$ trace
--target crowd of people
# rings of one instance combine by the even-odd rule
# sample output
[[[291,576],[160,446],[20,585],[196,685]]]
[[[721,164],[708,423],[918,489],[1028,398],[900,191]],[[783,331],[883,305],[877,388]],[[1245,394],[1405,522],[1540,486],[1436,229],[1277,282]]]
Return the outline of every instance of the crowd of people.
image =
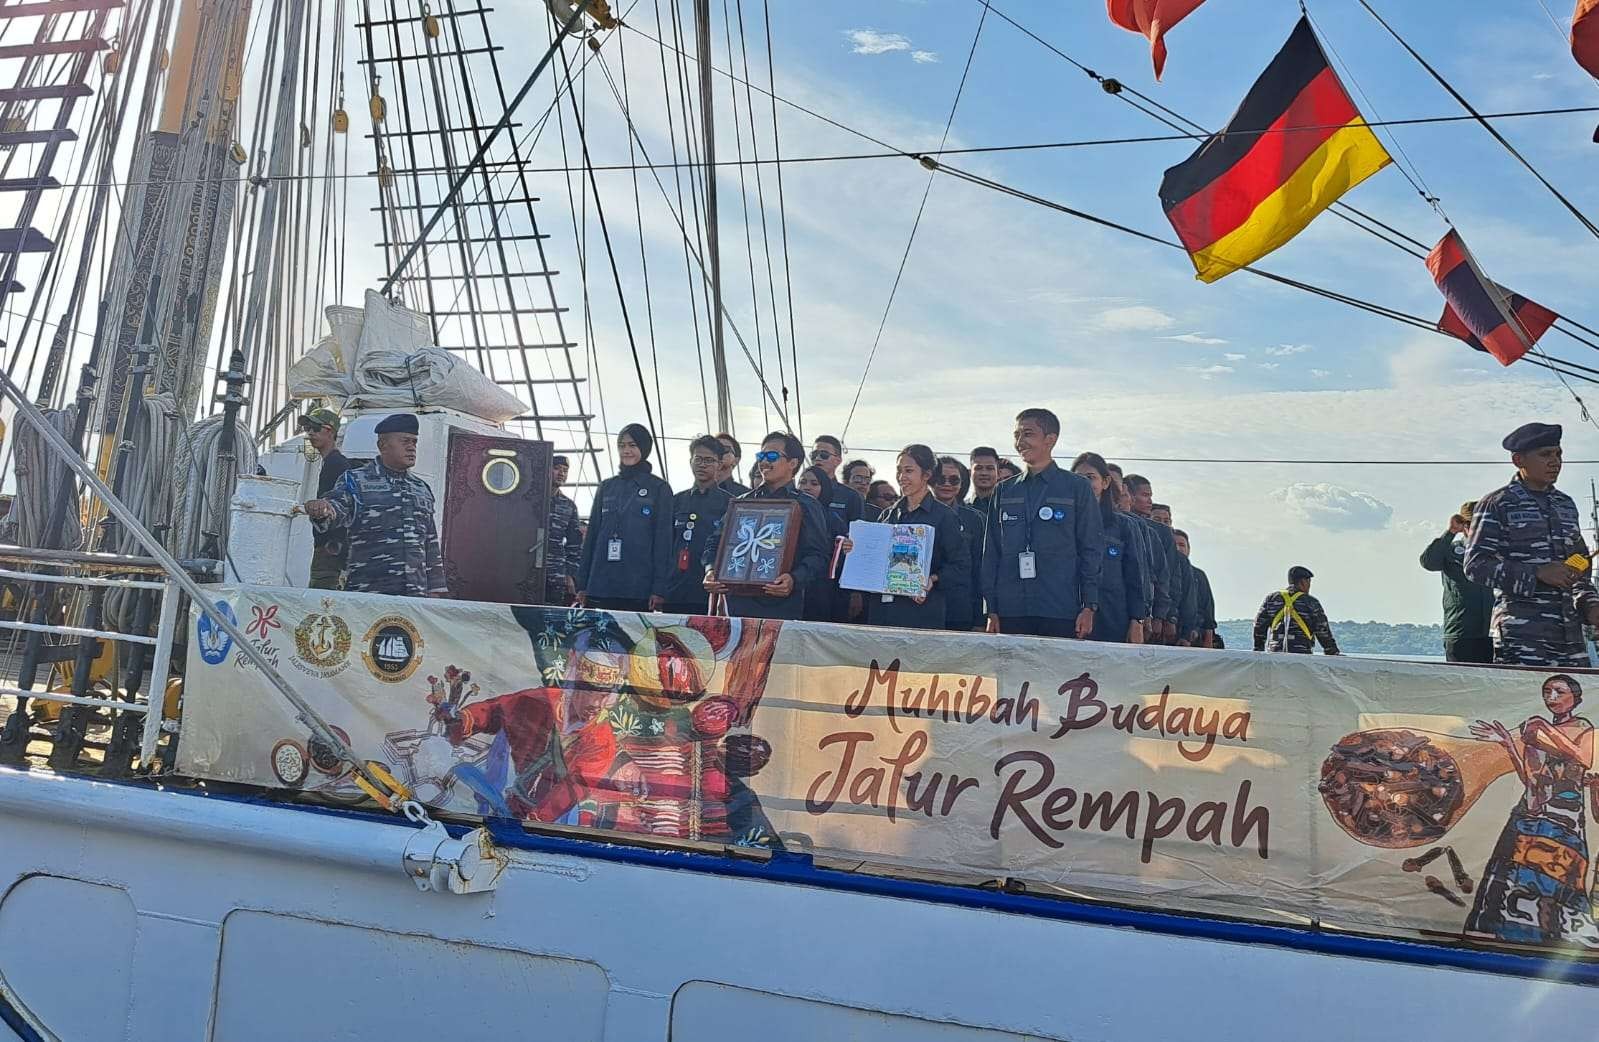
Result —
[[[1501,443],[1517,472],[1510,482],[1473,502],[1464,503],[1445,529],[1421,554],[1422,568],[1440,573],[1443,584],[1444,646],[1448,661],[1581,669],[1593,665],[1583,628],[1599,626],[1599,594],[1592,580],[1592,562],[1575,501],[1555,487],[1563,466],[1562,426],[1529,422],[1507,435]]]
[[[688,447],[693,486],[675,494],[652,469],[653,434],[633,423],[618,434],[619,472],[600,484],[585,526],[578,523],[576,505],[557,489],[551,516],[547,600],[553,604],[693,614],[724,608],[729,615],[1052,636],[1126,643],[1218,647],[1214,600],[1206,573],[1190,562],[1191,536],[1174,527],[1171,506],[1155,502],[1151,483],[1092,452],[1081,453],[1064,469],[1055,458],[1061,423],[1050,410],[1035,407],[1017,415],[1012,439],[1019,465],[988,446],[975,447],[965,459],[937,455],[925,444],[908,444],[897,456],[893,480],[879,479],[865,459],[848,460],[840,438],[821,434],[808,449],[793,435],[779,430],[764,437],[747,472],[740,443],[728,434],[699,436]],[[801,507],[797,546],[790,569],[759,589],[724,587],[713,576],[728,506],[734,498],[793,501]],[[926,525],[935,531],[927,586],[919,597],[849,591],[838,584],[839,561],[853,549],[848,526],[857,520]],[[557,458],[556,482],[565,481],[564,461]]]
[[[1092,452],[1081,452],[1065,470],[1055,460],[1060,420],[1046,408],[1018,413],[1012,437],[1019,467],[987,445],[974,448],[964,461],[913,443],[897,454],[894,482],[877,479],[865,460],[847,461],[840,438],[819,435],[808,451],[792,433],[772,432],[762,440],[746,487],[736,481],[744,450],[731,435],[699,436],[688,447],[693,486],[678,493],[652,471],[653,434],[632,423],[617,435],[618,473],[600,483],[586,525],[561,489],[569,461],[555,456],[547,544],[546,603],[609,609],[860,623],[908,628],[970,630],[1139,644],[1221,648],[1209,578],[1190,561],[1192,539],[1174,526],[1171,506],[1155,501],[1151,483]],[[1444,579],[1445,653],[1450,661],[1579,668],[1593,665],[1582,627],[1599,627],[1599,597],[1575,502],[1554,487],[1562,468],[1561,427],[1532,422],[1503,439],[1517,473],[1508,484],[1461,508],[1421,556],[1421,564]],[[299,424],[323,459],[316,497],[302,506],[315,525],[311,585],[405,596],[448,596],[430,486],[414,475],[419,425],[414,415],[396,414],[376,424],[378,458],[357,467],[337,450],[338,416],[314,409]],[[800,508],[795,551],[786,571],[761,586],[724,587],[714,576],[729,504],[735,499],[788,500]],[[839,561],[853,549],[849,525],[861,520],[928,527],[935,532],[925,586],[919,595],[866,594],[839,585]],[[1308,654],[1318,642],[1327,654],[1340,653],[1324,611],[1310,592],[1312,572],[1295,565],[1283,590],[1268,594],[1254,623],[1253,649]]]

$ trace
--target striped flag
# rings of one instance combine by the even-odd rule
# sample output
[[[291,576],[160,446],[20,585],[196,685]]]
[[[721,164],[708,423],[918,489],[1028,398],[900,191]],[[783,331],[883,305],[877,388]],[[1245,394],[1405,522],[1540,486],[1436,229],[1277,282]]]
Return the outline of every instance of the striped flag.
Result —
[[[1559,317],[1556,313],[1487,279],[1456,230],[1451,229],[1427,257],[1427,265],[1446,301],[1445,310],[1438,324],[1439,331],[1458,337],[1477,350],[1489,353],[1503,365],[1508,366],[1522,357]]]
[[[1392,161],[1367,125],[1332,69],[1306,18],[1301,18],[1287,42],[1249,92],[1229,124],[1182,163],[1166,171],[1159,193],[1164,210],[1194,263],[1199,280],[1209,283],[1252,263],[1288,242],[1344,193]]]
[[[1108,14],[1113,23],[1124,29],[1144,35],[1149,39],[1156,80],[1161,78],[1167,56],[1163,35],[1204,2],[1204,0],[1107,0]]]

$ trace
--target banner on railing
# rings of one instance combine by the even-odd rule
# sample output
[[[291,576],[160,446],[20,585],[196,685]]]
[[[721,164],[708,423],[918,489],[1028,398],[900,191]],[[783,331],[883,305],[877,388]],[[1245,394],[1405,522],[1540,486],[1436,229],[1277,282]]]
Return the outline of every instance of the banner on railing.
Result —
[[[1582,711],[1582,676],[1406,663],[1096,644],[1060,640],[493,605],[282,589],[219,587],[216,593],[255,645],[362,757],[383,763],[434,808],[686,839],[773,846],[970,877],[1004,879],[1152,907],[1599,950],[1586,824],[1595,800],[1594,732]],[[360,800],[348,771],[297,722],[293,710],[208,617],[192,618],[178,769],[185,775]]]

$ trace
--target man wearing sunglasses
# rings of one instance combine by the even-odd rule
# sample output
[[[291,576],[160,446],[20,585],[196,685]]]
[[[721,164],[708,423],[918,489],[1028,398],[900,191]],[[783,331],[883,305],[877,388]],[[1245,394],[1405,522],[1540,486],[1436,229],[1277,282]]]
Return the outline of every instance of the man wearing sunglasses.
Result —
[[[748,487],[739,482],[736,477],[742,457],[742,449],[737,440],[729,433],[717,434],[716,438],[721,448],[721,452],[717,477],[719,487],[736,497],[749,491]]]
[[[781,575],[756,595],[730,593],[725,585],[715,582],[709,569],[720,552],[720,541],[727,535],[723,530],[707,547],[704,588],[712,594],[727,594],[727,614],[737,617],[797,620],[803,618],[805,591],[827,569],[830,550],[827,520],[819,501],[796,490],[794,480],[804,462],[804,448],[798,438],[783,432],[772,432],[763,441],[757,459],[761,481],[755,489],[737,498],[752,500],[792,500],[801,506],[801,528],[794,559],[789,572]]]
[[[861,519],[864,515],[864,499],[857,491],[839,479],[839,470],[843,462],[843,449],[841,441],[834,436],[825,434],[816,437],[810,456],[811,463],[823,470],[831,480],[831,489],[824,498],[824,505],[848,526],[850,522]]]
[[[734,496],[718,484],[724,445],[716,438],[702,435],[690,445],[690,463],[694,486],[676,494],[673,500],[673,554],[664,611],[672,614],[707,615],[708,599],[703,585],[705,552],[717,543],[726,510]]]
[[[815,439],[810,457],[811,463],[825,472],[829,480],[823,491],[821,503],[841,524],[846,532],[850,523],[865,518],[866,504],[860,493],[839,479],[844,452],[840,438],[824,434]],[[863,602],[859,594],[843,590],[834,583],[831,587],[831,604],[827,614],[831,620],[841,622],[851,621],[863,614]],[[819,617],[813,610],[812,618]]]

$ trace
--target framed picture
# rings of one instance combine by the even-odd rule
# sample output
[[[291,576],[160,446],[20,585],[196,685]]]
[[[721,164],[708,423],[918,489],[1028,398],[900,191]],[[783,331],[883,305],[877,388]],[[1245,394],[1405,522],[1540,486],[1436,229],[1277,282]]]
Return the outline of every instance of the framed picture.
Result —
[[[803,517],[801,505],[791,500],[736,499],[729,504],[723,522],[723,537],[713,571],[714,580],[743,593],[759,593],[762,588],[792,569]]]

